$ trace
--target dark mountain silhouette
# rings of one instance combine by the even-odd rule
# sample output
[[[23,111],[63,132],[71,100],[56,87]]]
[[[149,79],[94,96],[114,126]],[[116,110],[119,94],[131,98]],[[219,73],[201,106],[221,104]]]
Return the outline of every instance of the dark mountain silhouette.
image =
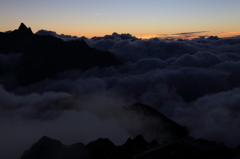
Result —
[[[180,139],[187,136],[188,132],[186,128],[171,120],[164,115],[160,112],[149,106],[140,103],[136,103],[136,104],[126,107],[127,110],[130,111],[134,112],[140,116],[145,118],[144,120],[145,122],[149,121],[147,126],[143,126],[139,132],[142,132],[141,136],[142,135],[146,137],[151,134],[151,138],[153,138],[160,142],[172,142]],[[133,135],[137,135],[139,134],[135,134]]]
[[[21,23],[18,29],[15,30],[11,33],[18,35],[27,36],[31,36],[33,33],[30,27],[28,29],[24,23]]]
[[[158,145],[148,150],[138,154],[134,156],[134,159],[185,159],[189,159],[216,158],[227,159],[240,157],[240,153],[239,148],[233,149],[231,149],[222,144],[221,144],[203,139],[195,139],[192,137],[186,137],[176,142],[169,144]]]
[[[106,51],[100,51],[92,48],[87,45],[85,41],[82,40],[65,42],[58,38],[50,36],[40,36],[33,34],[31,28],[27,28],[25,24],[21,23],[19,28],[10,33],[0,33],[0,42],[1,44],[0,53],[5,54],[21,53],[23,56],[21,61],[22,65],[21,72],[18,72],[18,80],[20,85],[27,85],[36,82],[40,81],[46,78],[53,78],[57,73],[65,70],[74,69],[79,69],[83,70],[83,71],[96,66],[103,67],[115,65],[118,65],[119,63],[118,59],[112,54]]]
[[[184,138],[188,135],[187,130],[173,121],[169,119],[161,113],[150,107],[149,106],[138,103],[124,108],[125,110],[139,114],[146,123],[148,119],[152,122],[148,122],[149,126],[146,127],[146,125],[142,128],[146,130],[138,130],[143,133],[137,136],[133,139],[129,138],[122,146],[117,146],[112,143],[109,139],[104,139],[100,138],[85,145],[80,143],[69,146],[64,145],[59,141],[45,137],[42,138],[36,143],[27,151],[25,151],[21,159],[29,159],[33,158],[40,159],[44,158],[45,159],[63,159],[68,158],[72,159],[76,158],[91,159],[128,159],[132,159],[135,155],[146,151],[153,148],[158,145],[158,142],[164,143],[170,143],[175,142]],[[145,141],[143,136],[147,136],[144,132],[150,133],[154,136],[154,140],[150,142]],[[164,134],[161,132],[167,132]]]
[[[161,159],[187,159],[218,158],[225,159],[236,158],[240,157],[240,148],[238,147],[235,149],[231,149],[227,147],[222,144],[220,144],[202,139],[195,139],[191,137],[187,137],[180,140],[176,142],[169,144],[159,144],[154,141],[150,143],[146,142],[142,136],[138,135],[133,139],[128,139],[123,145],[119,146],[114,145],[109,139],[105,139],[101,138],[86,145],[79,143],[74,144],[69,146],[64,145],[59,141],[45,136],[31,146],[31,148],[23,153],[21,159],[80,159],[78,158],[85,159]]]
[[[140,136],[135,137],[137,138],[127,140],[126,143],[121,146],[117,146],[112,143],[109,139],[104,138],[100,138],[85,145],[81,143],[74,144],[70,146],[63,145],[60,141],[44,136],[36,143],[32,145],[30,149],[24,152],[21,158],[22,159],[77,159],[78,158],[85,159],[132,159],[136,153],[139,153],[143,151],[153,147],[154,146],[152,143],[148,143]]]
[[[70,146],[63,145],[60,141],[44,136],[27,151],[25,151],[21,158],[22,159],[34,159],[32,158],[39,159],[60,159],[68,158],[70,159],[85,158],[85,157],[88,152],[84,144],[80,143],[74,144]]]
[[[100,138],[85,145],[82,143],[78,143],[68,146],[63,144],[59,141],[45,136],[38,141],[30,147],[30,149],[25,151],[20,159],[80,159],[78,158],[85,159],[161,159],[190,159],[197,158],[195,159],[206,158],[219,158],[224,159],[235,158],[240,157],[240,147],[233,149],[227,147],[221,143],[217,143],[214,141],[210,141],[203,139],[196,139],[192,137],[187,136],[186,128],[182,127],[173,121],[169,119],[156,110],[145,105],[139,104],[135,104],[125,109],[139,113],[148,117],[158,117],[161,122],[157,122],[159,127],[163,125],[168,125],[167,132],[171,134],[175,134],[176,138],[169,142],[157,142],[157,139],[150,142],[147,142],[142,135],[137,135],[134,139],[128,138],[123,145],[117,146],[108,139],[106,138]]]

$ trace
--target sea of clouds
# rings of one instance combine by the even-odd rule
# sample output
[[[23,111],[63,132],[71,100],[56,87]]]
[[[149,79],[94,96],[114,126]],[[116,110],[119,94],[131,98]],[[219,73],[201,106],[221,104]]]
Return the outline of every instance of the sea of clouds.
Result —
[[[115,33],[103,37],[83,38],[60,35],[51,31],[39,30],[38,35],[50,35],[66,40],[85,40],[91,47],[112,53],[121,60],[122,65],[101,68],[95,67],[84,71],[77,69],[61,72],[53,79],[46,79],[30,85],[24,86],[18,86],[16,75],[21,66],[20,60],[23,55],[19,53],[6,55],[0,54],[0,70],[2,75],[0,79],[1,84],[0,91],[0,146],[7,156],[14,151],[18,155],[28,148],[42,136],[46,135],[58,139],[67,144],[79,142],[87,143],[100,137],[107,137],[117,144],[122,144],[130,136],[137,134],[136,130],[144,123],[141,117],[137,115],[128,114],[122,107],[137,103],[149,105],[188,129],[191,136],[201,138],[223,142],[227,145],[234,147],[240,142],[240,37],[223,38],[213,37],[186,40],[160,39],[156,38],[144,40],[135,37],[129,34],[119,34]],[[120,112],[116,118],[113,112]]]

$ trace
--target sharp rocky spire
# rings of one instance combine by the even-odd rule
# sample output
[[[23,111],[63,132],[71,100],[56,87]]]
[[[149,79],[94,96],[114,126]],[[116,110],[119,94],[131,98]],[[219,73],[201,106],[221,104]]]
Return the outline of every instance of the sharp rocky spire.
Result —
[[[23,23],[21,23],[18,29],[14,31],[17,32],[19,34],[25,35],[29,35],[33,34],[33,33],[30,27],[28,29],[27,26]]]

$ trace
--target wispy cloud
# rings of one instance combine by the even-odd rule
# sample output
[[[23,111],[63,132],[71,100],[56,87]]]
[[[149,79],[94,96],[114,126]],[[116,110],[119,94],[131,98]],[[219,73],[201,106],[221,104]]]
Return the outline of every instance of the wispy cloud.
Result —
[[[191,39],[196,38],[200,36],[202,36],[203,33],[206,33],[210,31],[196,31],[194,32],[184,32],[180,33],[166,34],[160,34],[144,35],[136,35],[136,37],[143,39],[157,38],[161,38],[178,39],[180,38],[185,39]]]
[[[208,32],[210,31],[198,31],[194,32],[185,32],[172,34],[170,35],[177,35],[190,36],[197,34],[199,34]]]
[[[234,31],[232,32],[222,32],[222,34],[240,34],[240,31]]]
[[[220,37],[230,37],[239,36],[240,35],[240,31],[238,30],[236,31],[234,31],[222,32],[217,35]]]

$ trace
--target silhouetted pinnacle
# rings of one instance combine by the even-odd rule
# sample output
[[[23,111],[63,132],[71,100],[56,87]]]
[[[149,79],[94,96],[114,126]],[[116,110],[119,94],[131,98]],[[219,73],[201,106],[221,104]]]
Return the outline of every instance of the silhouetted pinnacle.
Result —
[[[18,29],[19,30],[27,30],[28,29],[24,23],[21,23]]]
[[[18,33],[28,35],[33,34],[33,33],[30,27],[28,29],[24,23],[21,23],[18,29],[17,30]]]

